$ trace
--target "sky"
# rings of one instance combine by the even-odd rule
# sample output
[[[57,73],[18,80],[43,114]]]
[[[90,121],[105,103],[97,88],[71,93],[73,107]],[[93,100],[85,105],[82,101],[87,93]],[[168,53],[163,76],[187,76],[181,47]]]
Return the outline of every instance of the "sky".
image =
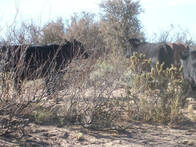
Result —
[[[196,41],[196,16],[195,18],[196,12],[196,0],[141,0],[141,5],[145,12],[141,14],[140,19],[144,27],[144,32],[149,35],[147,36],[151,36],[155,33],[159,33],[168,30],[175,32],[173,31],[183,32],[187,32],[188,36],[192,38],[193,41]],[[171,27],[173,24],[173,28]]]
[[[55,20],[60,17],[69,19],[74,13],[79,13],[83,11],[90,12],[98,14],[101,10],[99,7],[99,3],[103,0],[0,0],[0,31],[3,32],[15,22],[23,22],[31,20],[35,21],[38,24],[44,24],[52,20]],[[162,32],[167,30],[183,32],[184,31],[188,32],[190,38],[194,41],[196,41],[196,20],[195,16],[196,12],[196,0],[140,0],[141,7],[145,11],[139,15],[139,18],[143,27],[143,30],[147,38],[152,38],[153,34],[158,34]]]

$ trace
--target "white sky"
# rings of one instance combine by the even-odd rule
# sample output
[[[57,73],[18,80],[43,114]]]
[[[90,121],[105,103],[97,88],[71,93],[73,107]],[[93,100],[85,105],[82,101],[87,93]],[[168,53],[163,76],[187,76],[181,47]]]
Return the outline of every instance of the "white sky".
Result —
[[[35,21],[39,24],[43,24],[51,20],[55,20],[58,17],[62,17],[63,19],[68,18],[75,12],[79,12],[86,11],[96,13],[100,11],[98,4],[103,0],[0,0],[0,31],[5,30],[5,28],[12,24],[16,15],[16,22],[31,20]],[[193,40],[196,41],[196,0],[140,0],[140,3],[145,12],[139,16],[140,19],[144,28],[147,37],[151,36],[155,33],[159,33],[162,31],[167,30],[170,25],[179,26],[185,30],[189,31],[190,35],[191,35]]]
[[[99,11],[99,7],[98,5],[101,0],[0,0],[0,19],[5,23],[9,24],[13,22],[16,15],[17,13],[17,21],[24,21],[32,19],[41,23],[48,22],[49,20],[53,20],[57,18],[57,17],[68,18],[74,13],[85,11],[92,12],[97,12]]]
[[[192,37],[193,40],[196,41],[196,0],[141,0],[141,4],[143,9],[144,9],[144,13],[140,16],[142,23],[144,26],[144,30],[148,36],[152,36],[153,33],[158,33],[162,31],[167,30],[172,27],[168,27],[172,24],[179,29],[176,31],[188,31]]]

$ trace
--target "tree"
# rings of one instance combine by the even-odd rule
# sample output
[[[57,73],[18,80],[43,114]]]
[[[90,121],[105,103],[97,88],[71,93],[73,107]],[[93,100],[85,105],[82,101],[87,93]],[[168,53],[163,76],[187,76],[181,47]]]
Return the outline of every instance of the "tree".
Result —
[[[136,2],[132,0],[108,0],[106,1],[101,3],[100,6],[103,10],[104,13],[101,17],[101,28],[104,38],[105,43],[106,41],[107,47],[108,48],[109,48],[116,52],[120,51],[122,53],[127,46],[126,45],[127,40],[132,37],[143,37],[143,33],[141,31],[141,25],[138,16],[142,11],[139,2]]]

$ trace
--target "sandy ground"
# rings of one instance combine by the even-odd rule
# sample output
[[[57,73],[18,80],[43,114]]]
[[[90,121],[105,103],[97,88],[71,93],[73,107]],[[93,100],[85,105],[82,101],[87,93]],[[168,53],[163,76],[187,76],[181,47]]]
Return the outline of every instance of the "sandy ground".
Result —
[[[121,146],[134,147],[152,146],[167,147],[172,147],[177,146],[179,147],[196,146],[196,123],[184,122],[185,123],[178,126],[169,127],[167,126],[160,126],[148,124],[136,123],[130,123],[129,128],[125,131],[118,131],[114,130],[106,131],[95,131],[89,130],[79,126],[73,126],[62,128],[51,126],[43,126],[32,124],[27,129],[30,135],[26,136],[19,140],[15,139],[11,136],[6,138],[0,137],[0,146],[4,147],[19,146],[24,146],[24,142],[26,146],[50,146],[73,147],[80,147],[84,146],[91,147],[117,147]]]

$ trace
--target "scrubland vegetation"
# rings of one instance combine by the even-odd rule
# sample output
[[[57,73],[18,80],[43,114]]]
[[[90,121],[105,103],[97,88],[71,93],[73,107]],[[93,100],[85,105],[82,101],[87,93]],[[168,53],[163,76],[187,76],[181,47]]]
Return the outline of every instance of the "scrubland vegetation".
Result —
[[[29,134],[28,129],[29,124],[33,123],[41,125],[53,125],[59,127],[78,125],[95,130],[125,130],[131,126],[131,122],[171,125],[176,125],[188,119],[183,110],[189,107],[185,96],[189,85],[184,80],[182,74],[182,68],[177,68],[173,66],[165,70],[162,69],[162,65],[157,64],[156,68],[152,68],[150,71],[144,70],[149,66],[151,61],[146,59],[144,55],[136,54],[127,60],[124,55],[126,46],[126,39],[133,37],[137,37],[146,40],[145,35],[142,31],[142,22],[138,19],[138,15],[144,12],[139,3],[128,0],[110,0],[102,3],[100,6],[103,12],[99,19],[93,14],[84,12],[80,14],[73,15],[69,21],[65,21],[64,18],[59,18],[44,25],[40,26],[33,22],[30,23],[24,22],[19,28],[13,27],[8,30],[6,38],[1,38],[1,45],[8,44],[25,44],[42,45],[55,43],[59,44],[66,40],[76,39],[82,42],[90,56],[88,59],[75,60],[71,63],[67,65],[63,80],[58,81],[57,92],[48,98],[42,79],[38,79],[33,81],[24,81],[20,95],[13,90],[13,80],[12,72],[1,73],[0,108],[0,136],[8,136],[13,134],[19,138]],[[184,32],[171,36],[168,30],[157,36],[153,41],[160,42],[178,41],[194,46],[194,42],[187,40],[187,33]],[[196,121],[195,113],[191,113],[190,121]],[[190,107],[190,112],[194,111]]]

